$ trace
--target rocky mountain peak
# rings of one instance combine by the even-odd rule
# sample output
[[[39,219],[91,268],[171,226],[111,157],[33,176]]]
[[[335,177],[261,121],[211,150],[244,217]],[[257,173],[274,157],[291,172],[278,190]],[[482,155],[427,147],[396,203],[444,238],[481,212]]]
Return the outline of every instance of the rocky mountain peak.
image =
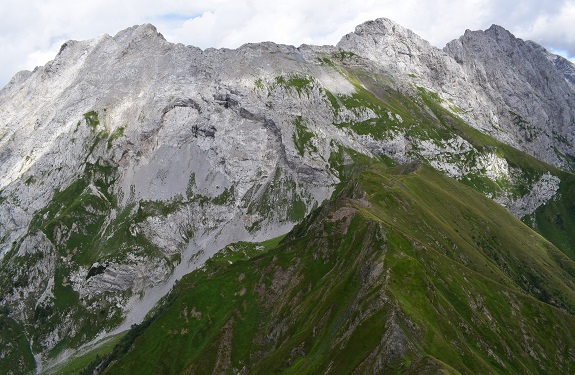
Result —
[[[392,35],[408,37],[413,38],[420,38],[412,31],[406,28],[387,18],[378,18],[378,19],[365,22],[361,24],[356,27],[354,32],[343,37],[342,39],[345,39],[352,34],[363,36],[370,35]]]
[[[491,27],[484,31],[484,34],[491,37],[503,42],[507,42],[514,39],[517,39],[512,33],[503,27],[492,23]]]
[[[336,46],[340,49],[353,52],[372,60],[385,63],[389,60],[397,61],[399,68],[410,65],[413,60],[417,60],[417,56],[431,52],[435,49],[429,43],[421,38],[411,30],[407,29],[388,19],[384,18],[380,18],[373,21],[366,22],[356,27],[355,31],[344,36]]]
[[[117,33],[113,38],[118,42],[125,40],[138,40],[148,38],[155,38],[160,39],[166,41],[162,34],[158,32],[156,27],[154,25],[147,23],[148,24],[136,25],[121,31]]]
[[[575,93],[569,78],[573,71],[571,64],[560,62],[558,67],[545,49],[537,44],[517,38],[502,27],[494,25],[485,31],[467,31],[462,37],[447,44],[443,50],[463,68],[467,80],[482,97],[482,108],[492,108],[492,117],[496,118],[499,127],[505,130],[510,136],[508,142],[549,163],[566,167],[570,165],[571,145],[575,140],[572,135],[572,131],[566,131],[568,126],[573,126],[575,118]]]
[[[514,55],[514,49],[527,47],[527,44],[522,40],[516,37],[503,27],[494,24],[488,29],[484,31],[480,30],[475,31],[467,30],[466,31],[463,36],[449,43],[443,48],[449,55],[455,50],[454,45],[463,45],[467,46],[467,49],[482,50],[484,54],[488,54],[491,58],[496,57],[502,52],[508,55]],[[454,57],[460,62],[460,56],[455,55]]]

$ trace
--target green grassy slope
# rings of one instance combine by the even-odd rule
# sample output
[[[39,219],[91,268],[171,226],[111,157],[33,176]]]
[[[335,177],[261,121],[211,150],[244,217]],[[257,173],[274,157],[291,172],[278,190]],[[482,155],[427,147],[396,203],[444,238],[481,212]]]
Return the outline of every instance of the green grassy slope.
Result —
[[[545,174],[549,173],[561,179],[560,189],[554,199],[523,220],[527,224],[550,241],[573,260],[575,260],[575,191],[575,175],[555,168],[468,125],[458,115],[461,111],[450,103],[443,100],[436,94],[420,87],[414,87],[415,94],[410,95],[400,92],[389,78],[379,72],[375,72],[359,57],[352,55],[341,55],[322,60],[326,64],[334,68],[355,86],[356,93],[350,96],[334,96],[327,92],[330,101],[335,110],[345,107],[352,111],[359,109],[370,109],[377,115],[377,119],[368,120],[361,123],[341,123],[336,126],[348,128],[359,135],[369,135],[375,139],[385,141],[402,132],[409,140],[424,140],[441,148],[451,140],[459,137],[469,143],[473,148],[464,152],[443,149],[438,159],[445,163],[461,167],[466,173],[460,178],[461,182],[491,197],[507,196],[513,199],[519,198],[530,192],[535,182]],[[481,168],[481,159],[491,155],[504,160],[509,169],[509,175],[495,179],[488,177],[487,171]],[[408,151],[411,157],[431,163],[434,156],[427,155],[416,147]],[[400,115],[401,121],[391,117],[389,113]]]
[[[209,261],[206,266],[182,279],[154,316],[128,334],[107,360],[106,374],[137,373],[145,374],[204,373],[277,373],[294,374],[317,373],[436,373],[441,370],[447,373],[572,373],[575,369],[575,315],[575,263],[551,244],[503,209],[474,190],[443,176],[427,166],[415,164],[391,168],[376,164],[363,171],[342,190],[339,196],[313,212],[277,245],[236,245]]]

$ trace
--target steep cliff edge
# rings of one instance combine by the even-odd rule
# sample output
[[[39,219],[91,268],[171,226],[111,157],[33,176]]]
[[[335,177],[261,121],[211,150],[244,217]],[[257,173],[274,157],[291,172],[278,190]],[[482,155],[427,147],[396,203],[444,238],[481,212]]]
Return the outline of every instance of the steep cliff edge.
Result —
[[[513,134],[518,147],[541,159],[558,166],[572,170],[575,121],[575,94],[572,75],[575,69],[571,63],[561,57],[552,55],[540,46],[532,42],[526,42],[513,36],[509,31],[495,25],[485,31],[467,32],[459,39],[451,42],[443,49],[460,64],[474,86],[481,88],[490,101],[497,105],[497,115],[501,120],[500,125],[504,130]]]
[[[556,166],[573,170],[573,137],[575,125],[575,92],[571,77],[575,69],[572,63],[562,58],[551,54],[534,42],[526,42],[515,37],[500,26],[494,26],[485,31],[468,31],[459,39],[451,42],[441,51],[408,30],[388,19],[378,19],[358,26],[354,32],[343,37],[337,46],[341,49],[351,51],[376,62],[396,78],[427,88],[435,92],[443,99],[454,105],[459,116],[474,127],[502,141]]]

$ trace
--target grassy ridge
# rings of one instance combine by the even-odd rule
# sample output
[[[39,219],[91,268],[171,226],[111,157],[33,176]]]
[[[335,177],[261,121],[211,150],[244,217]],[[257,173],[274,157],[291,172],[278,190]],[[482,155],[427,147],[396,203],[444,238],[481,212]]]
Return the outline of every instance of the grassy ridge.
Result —
[[[171,304],[133,341],[130,351],[117,357],[105,373],[230,373],[234,372],[286,374],[376,372],[436,373],[439,369],[451,373],[569,373],[575,371],[575,360],[567,354],[575,348],[575,342],[568,328],[556,331],[555,327],[575,327],[573,262],[552,245],[496,204],[469,188],[423,165],[392,167],[373,165],[349,183],[336,198],[311,214],[276,246],[260,247],[258,252],[246,252],[230,265],[225,259],[237,252],[229,249],[200,270],[186,276],[175,288]]]
[[[561,171],[470,126],[459,118],[457,109],[450,105],[451,111],[444,107],[445,102],[436,94],[420,87],[416,88],[416,95],[410,97],[393,88],[394,84],[387,77],[370,71],[357,60],[351,63],[336,59],[337,64],[330,62],[339,72],[354,85],[356,93],[350,96],[330,97],[334,109],[344,106],[353,111],[362,108],[370,108],[378,117],[361,123],[346,123],[337,125],[349,128],[360,135],[368,134],[377,139],[384,139],[392,132],[404,132],[409,138],[442,143],[458,136],[473,146],[472,150],[462,154],[456,154],[446,159],[456,164],[464,162],[467,167],[477,166],[479,158],[492,154],[505,160],[513,176],[494,180],[481,170],[469,172],[461,178],[461,182],[491,197],[495,197],[507,194],[514,198],[519,198],[530,192],[533,185],[542,175],[549,173],[560,178],[561,182],[558,193],[554,199],[538,209],[533,215],[523,218],[523,221],[551,242],[572,259],[575,260],[575,217],[575,177],[572,173]],[[426,160],[423,156],[417,154],[417,150],[410,150],[415,158]],[[388,113],[399,114],[402,119],[400,123]]]

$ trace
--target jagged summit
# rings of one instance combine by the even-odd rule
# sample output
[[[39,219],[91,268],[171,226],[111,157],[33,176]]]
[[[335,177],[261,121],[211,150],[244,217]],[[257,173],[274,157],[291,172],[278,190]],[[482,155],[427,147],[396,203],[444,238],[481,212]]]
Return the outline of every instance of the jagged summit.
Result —
[[[336,46],[343,50],[355,52],[367,58],[377,61],[386,58],[398,60],[398,65],[408,64],[411,59],[419,55],[431,53],[434,48],[426,41],[410,30],[401,26],[394,22],[386,18],[380,18],[373,21],[369,21],[357,26],[354,32],[348,34],[343,37]]]
[[[484,48],[488,52],[496,53],[503,50],[508,52],[516,48],[522,48],[517,46],[527,44],[522,39],[516,38],[513,34],[503,27],[494,24],[486,30],[482,30],[472,31],[468,30],[459,38],[448,43],[443,50],[449,53],[449,52],[453,50],[452,46],[458,44],[470,44],[469,49],[476,48]]]
[[[453,103],[462,110],[460,116],[477,128],[505,142],[513,145],[549,163],[572,169],[571,146],[575,141],[574,134],[566,129],[575,126],[575,103],[572,64],[561,59],[550,61],[548,53],[534,42],[527,42],[515,37],[505,28],[495,25],[484,31],[467,31],[460,38],[450,42],[441,50],[431,45],[411,31],[400,26],[388,19],[378,19],[358,26],[354,32],[344,36],[337,46],[343,50],[351,51],[375,62],[401,82],[407,82],[437,92],[442,99]],[[518,129],[517,122],[526,124]],[[548,101],[552,97],[559,101]]]
[[[515,37],[510,31],[505,28],[501,26],[496,24],[492,24],[488,29],[484,31],[485,34],[490,35],[498,39],[508,41]]]
[[[147,23],[141,24],[130,27],[120,31],[113,38],[118,38],[124,35],[140,35],[159,36],[163,38],[162,34],[158,32],[156,27],[153,24]]]
[[[467,29],[461,37],[452,41],[447,43],[443,50],[449,49],[448,46],[453,43],[457,41],[465,41],[486,38],[494,43],[502,45],[510,45],[514,43],[517,39],[510,31],[499,25],[493,24],[486,30],[473,30]]]
[[[346,35],[341,40],[352,38],[352,34],[363,36],[367,35],[390,34],[395,34],[403,36],[410,38],[417,38],[421,39],[419,36],[409,29],[402,26],[390,19],[386,18],[378,18],[378,19],[367,21],[359,25],[355,28],[354,32]]]
[[[156,27],[152,24],[146,23],[147,24],[136,25],[121,31],[116,34],[113,38],[116,42],[120,44],[125,43],[133,43],[141,41],[148,39],[156,39],[162,41],[166,41],[162,34],[158,32]]]
[[[514,37],[510,32],[499,26],[493,26],[484,32],[480,31],[466,33],[462,37],[447,44],[444,51],[451,56],[462,66],[469,81],[473,86],[482,88],[483,95],[493,104],[497,115],[501,119],[508,118],[511,123],[521,122],[525,124],[519,134],[514,135],[514,139],[522,139],[525,150],[548,162],[558,165],[568,166],[571,161],[561,155],[572,155],[571,146],[575,140],[567,128],[573,127],[575,116],[575,98],[572,84],[569,80],[569,69],[560,69],[549,58],[549,53],[542,47],[537,44]],[[564,64],[567,68],[572,64]],[[510,128],[511,124],[503,129]]]

